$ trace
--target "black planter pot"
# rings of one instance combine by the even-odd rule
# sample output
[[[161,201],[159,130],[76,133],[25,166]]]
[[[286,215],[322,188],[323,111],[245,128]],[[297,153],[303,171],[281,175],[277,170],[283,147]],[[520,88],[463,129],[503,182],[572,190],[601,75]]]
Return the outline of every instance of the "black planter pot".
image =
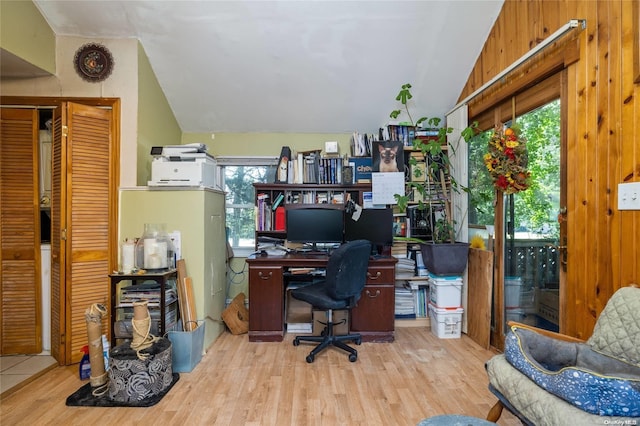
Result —
[[[420,244],[423,261],[427,270],[431,273],[437,275],[462,275],[467,265],[468,257],[469,244],[462,242],[456,242],[452,243],[430,243]]]

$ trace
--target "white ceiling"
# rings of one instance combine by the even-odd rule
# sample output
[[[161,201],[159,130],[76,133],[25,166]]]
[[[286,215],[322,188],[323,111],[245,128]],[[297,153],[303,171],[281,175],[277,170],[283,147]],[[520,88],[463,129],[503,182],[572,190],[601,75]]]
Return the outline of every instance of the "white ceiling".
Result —
[[[395,97],[404,83],[412,83],[415,103],[411,111],[414,117],[443,115],[454,106],[502,6],[503,0],[395,1],[244,1],[74,1],[34,0],[56,34],[102,38],[138,38],[146,51],[153,69],[183,132],[289,132],[312,133],[373,132],[387,121],[389,113],[398,107]]]

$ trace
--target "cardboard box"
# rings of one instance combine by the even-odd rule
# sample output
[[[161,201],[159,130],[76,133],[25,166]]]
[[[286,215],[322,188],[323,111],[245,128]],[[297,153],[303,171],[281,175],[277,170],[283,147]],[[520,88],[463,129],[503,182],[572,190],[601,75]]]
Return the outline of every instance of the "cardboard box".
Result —
[[[285,314],[285,321],[288,332],[299,333],[307,333],[311,332],[312,326],[312,307],[309,303],[296,299],[291,296],[291,291],[288,289],[286,293]]]
[[[333,315],[334,329],[334,335],[346,335],[349,331],[349,323],[348,310],[334,310]],[[318,310],[313,310],[313,335],[321,335],[327,321],[326,315],[326,311]]]

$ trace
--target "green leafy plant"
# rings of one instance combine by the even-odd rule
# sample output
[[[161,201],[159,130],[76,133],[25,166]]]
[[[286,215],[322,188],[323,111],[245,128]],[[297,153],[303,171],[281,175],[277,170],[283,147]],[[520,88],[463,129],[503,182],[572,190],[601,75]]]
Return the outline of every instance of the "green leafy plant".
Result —
[[[414,155],[409,158],[409,163],[414,177],[419,178],[426,172],[428,178],[423,181],[416,179],[407,183],[407,194],[393,194],[400,210],[404,212],[411,201],[411,194],[416,192],[420,195],[420,199],[417,203],[417,209],[426,210],[431,202],[430,195],[433,189],[430,185],[434,183],[442,188],[445,206],[443,216],[435,222],[433,232],[433,242],[455,242],[454,222],[450,212],[450,198],[446,185],[446,181],[450,164],[448,155],[443,151],[443,146],[454,152],[454,147],[447,140],[447,136],[453,132],[453,128],[441,125],[442,121],[439,117],[422,117],[414,122],[409,109],[408,101],[412,99],[411,84],[407,83],[401,86],[401,89],[395,99],[403,106],[399,109],[390,112],[390,118],[397,119],[404,109],[412,126],[419,126],[432,131],[432,136],[428,138],[414,138],[413,143],[414,151],[420,152],[426,164],[424,173],[420,167],[416,167],[419,162]],[[460,133],[463,139],[468,142],[477,133],[478,123],[474,122]],[[459,186],[453,177],[449,175],[449,180],[454,191],[468,191],[468,188]]]

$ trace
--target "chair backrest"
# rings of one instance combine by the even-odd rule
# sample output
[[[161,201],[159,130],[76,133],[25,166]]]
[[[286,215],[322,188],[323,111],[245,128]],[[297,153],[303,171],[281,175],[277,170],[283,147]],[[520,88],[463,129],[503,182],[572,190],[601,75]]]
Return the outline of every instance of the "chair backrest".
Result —
[[[592,335],[587,342],[590,347],[599,352],[640,367],[640,287],[623,287],[615,292],[606,304],[597,321]]]
[[[343,244],[331,254],[327,264],[326,273],[326,290],[330,297],[337,300],[345,300],[350,299],[350,307],[358,300],[366,282],[367,271],[369,259],[371,252],[371,243],[367,240],[356,240]]]

